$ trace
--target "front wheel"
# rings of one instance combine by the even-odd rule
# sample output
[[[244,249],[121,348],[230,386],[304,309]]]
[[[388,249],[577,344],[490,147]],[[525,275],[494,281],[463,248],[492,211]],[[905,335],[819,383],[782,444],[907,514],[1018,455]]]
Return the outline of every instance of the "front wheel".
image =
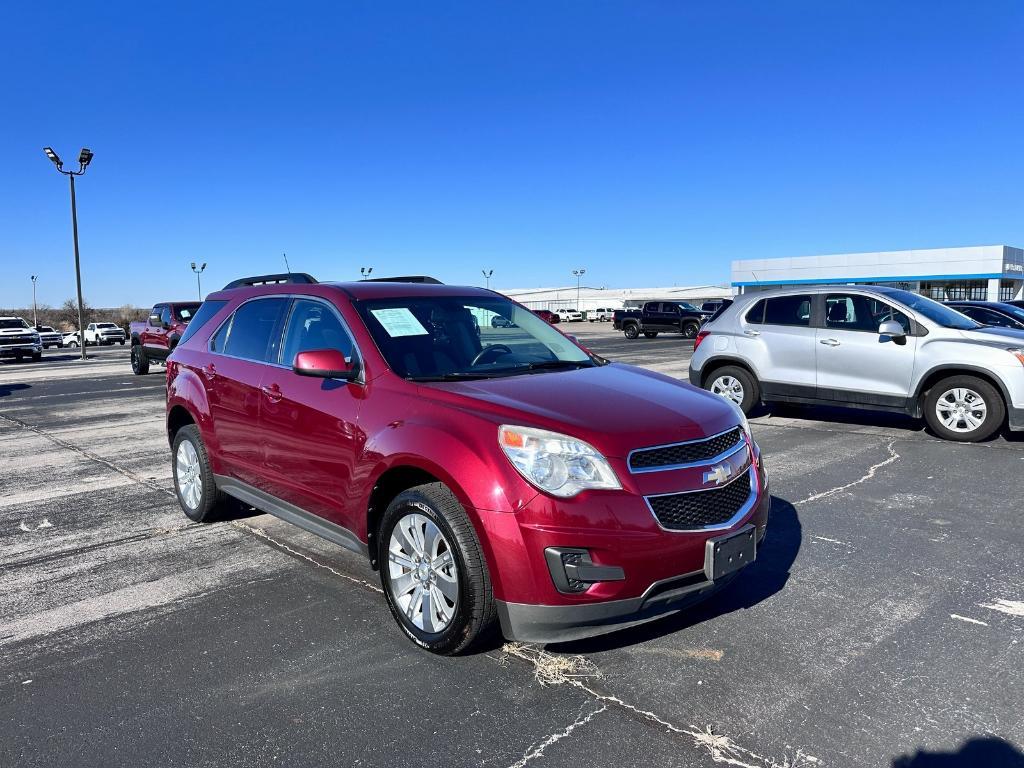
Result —
[[[737,366],[725,366],[713,372],[706,381],[704,387],[714,394],[724,397],[739,406],[744,413],[749,413],[760,400],[760,394],[758,384],[755,378],[746,370]]]
[[[443,483],[429,483],[412,488],[398,495],[388,506],[380,526],[378,559],[382,584],[390,610],[404,633],[416,644],[433,653],[449,655],[465,650],[495,625],[496,609],[488,571],[476,533],[462,506],[451,491]]]
[[[79,345],[77,341],[70,341],[66,346],[70,348],[77,348],[80,346]]]
[[[123,346],[126,343],[124,342],[126,341],[122,340],[118,343]]]
[[[132,370],[135,375],[146,375],[149,371],[149,362],[145,352],[140,344],[134,344],[131,348],[131,364]]]
[[[939,436],[945,439],[962,442],[976,442],[988,438],[1001,427],[1006,415],[1005,403],[997,389],[986,381],[975,376],[953,376],[936,383],[926,396],[924,407],[925,418],[930,428]]]
[[[639,326],[635,323],[628,323],[624,328],[624,334],[627,339],[635,339],[639,337]]]

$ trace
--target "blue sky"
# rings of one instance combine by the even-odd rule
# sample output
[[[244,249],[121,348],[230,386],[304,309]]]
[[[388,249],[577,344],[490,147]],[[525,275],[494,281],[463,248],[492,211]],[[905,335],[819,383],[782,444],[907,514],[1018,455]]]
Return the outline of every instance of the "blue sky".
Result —
[[[280,270],[285,251],[293,267],[324,279],[355,279],[364,265],[376,274],[430,273],[448,282],[481,283],[480,268],[495,269],[492,285],[501,287],[573,284],[572,268],[587,268],[586,284],[616,286],[727,282],[730,258],[999,243],[1024,246],[1024,65],[1024,6],[1016,2],[558,2],[540,2],[124,3],[8,4],[0,34],[0,307],[30,303],[29,273],[38,272],[40,301],[56,305],[75,292],[67,188],[40,151],[50,144],[68,161],[89,145],[96,159],[78,187],[84,292],[93,305],[146,304],[195,294],[189,261],[208,261],[203,287],[213,289],[242,274]]]

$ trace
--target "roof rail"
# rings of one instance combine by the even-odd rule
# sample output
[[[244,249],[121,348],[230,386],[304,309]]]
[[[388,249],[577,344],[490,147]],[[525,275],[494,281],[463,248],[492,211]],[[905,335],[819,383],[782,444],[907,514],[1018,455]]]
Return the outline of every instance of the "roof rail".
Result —
[[[279,273],[275,274],[259,275],[241,278],[232,281],[224,286],[223,290],[227,290],[235,288],[263,285],[286,284],[316,284],[318,281],[307,273]]]
[[[439,284],[443,284],[441,281],[429,276],[419,275],[413,275],[411,276],[385,277],[379,278],[368,278],[363,281],[368,282],[385,282],[408,283]]]

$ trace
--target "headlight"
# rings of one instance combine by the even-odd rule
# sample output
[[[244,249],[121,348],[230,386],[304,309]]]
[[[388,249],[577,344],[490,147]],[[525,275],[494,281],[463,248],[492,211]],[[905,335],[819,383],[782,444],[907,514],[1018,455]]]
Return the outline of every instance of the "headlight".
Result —
[[[738,405],[732,401],[725,398],[723,398],[734,410],[739,421],[739,425],[747,436],[748,440],[753,441],[749,423],[746,415]]]
[[[544,430],[516,426],[502,425],[499,429],[499,444],[517,471],[530,483],[542,491],[564,498],[573,496],[586,489],[621,489],[621,485],[606,459],[589,444],[566,435]]]
[[[33,339],[36,344],[40,343],[41,338],[39,334],[38,333],[33,335]]]

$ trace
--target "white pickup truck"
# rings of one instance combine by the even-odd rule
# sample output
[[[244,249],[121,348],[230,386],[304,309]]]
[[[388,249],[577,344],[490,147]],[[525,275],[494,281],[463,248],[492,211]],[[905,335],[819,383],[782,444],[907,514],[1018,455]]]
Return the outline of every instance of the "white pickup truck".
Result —
[[[124,345],[126,341],[126,335],[124,330],[120,327],[113,323],[90,323],[87,327],[84,334],[86,344],[102,345],[118,343]]]
[[[14,357],[19,362],[25,357],[30,357],[35,361],[41,360],[42,348],[39,334],[21,317],[0,317],[0,357]]]

